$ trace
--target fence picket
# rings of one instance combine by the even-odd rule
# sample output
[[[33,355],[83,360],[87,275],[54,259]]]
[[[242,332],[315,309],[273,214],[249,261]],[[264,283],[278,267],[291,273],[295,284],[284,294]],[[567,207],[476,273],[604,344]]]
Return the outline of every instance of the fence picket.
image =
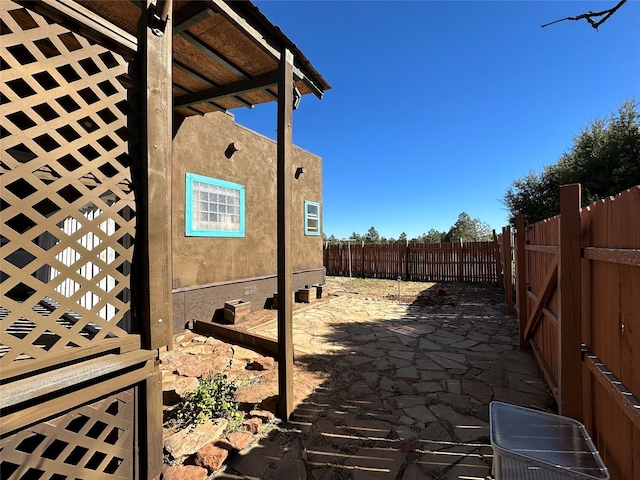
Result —
[[[498,252],[492,240],[488,242],[479,242],[420,244],[416,243],[396,244],[369,244],[351,245],[351,253],[352,273],[364,277],[371,277],[393,279],[400,277],[406,280],[443,282],[452,281],[493,283],[499,281],[496,265]],[[325,244],[323,255],[327,275],[349,276],[349,252],[347,246],[342,244]]]

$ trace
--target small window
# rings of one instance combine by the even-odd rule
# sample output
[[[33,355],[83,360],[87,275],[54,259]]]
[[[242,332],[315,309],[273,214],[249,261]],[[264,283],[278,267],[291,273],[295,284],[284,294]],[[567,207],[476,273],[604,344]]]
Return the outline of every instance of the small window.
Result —
[[[314,236],[320,236],[320,206],[318,202],[304,201],[305,215],[305,235]]]
[[[245,237],[245,193],[244,186],[237,184],[198,175],[187,173],[186,178],[186,205],[185,212],[187,236],[240,237]]]

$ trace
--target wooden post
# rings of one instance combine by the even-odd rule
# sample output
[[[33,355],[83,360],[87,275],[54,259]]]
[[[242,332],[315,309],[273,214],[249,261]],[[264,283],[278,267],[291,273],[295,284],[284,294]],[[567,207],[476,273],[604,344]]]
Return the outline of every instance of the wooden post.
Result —
[[[518,307],[519,323],[519,343],[521,349],[526,349],[527,345],[524,334],[527,325],[528,315],[526,285],[526,268],[525,247],[526,241],[525,228],[525,221],[524,214],[519,214],[516,219],[517,237],[516,265],[517,279],[517,294],[516,298]]]
[[[142,407],[145,414],[141,420],[142,424],[141,429],[140,436],[143,440],[146,462],[141,465],[142,469],[141,476],[149,480],[155,479],[162,472],[163,464],[162,451],[163,453],[162,419],[163,415],[162,408],[162,376],[158,361],[154,366],[154,371],[152,376],[140,384],[142,401],[138,402],[139,407]]]
[[[278,279],[278,362],[279,391],[278,408],[280,417],[287,422],[293,411],[293,363],[292,290],[292,274],[290,229],[291,225],[292,197],[291,191],[292,163],[292,149],[293,73],[293,54],[284,47],[279,64],[277,120],[277,245]]]
[[[583,416],[582,356],[581,354],[582,330],[581,307],[582,309],[581,288],[581,184],[571,184],[560,188],[559,264],[558,269],[559,366],[558,371],[559,413],[582,422]]]
[[[362,262],[361,275],[362,278],[366,278],[365,269],[365,244],[363,240],[361,243]]]
[[[140,239],[143,246],[139,260],[141,264],[141,281],[140,316],[144,347],[156,350],[166,345],[172,348],[172,290],[171,219],[172,106],[172,56],[171,15],[169,15],[164,35],[155,35],[149,24],[145,30],[145,46],[143,83],[142,88],[146,93],[142,118],[144,123],[143,166],[142,181],[146,195],[141,198],[142,215],[138,216]],[[154,8],[151,1],[147,0],[147,9]]]
[[[493,233],[494,250],[495,262],[496,274],[498,283],[500,288],[504,290],[504,279],[503,279],[501,262],[500,253],[500,249],[496,233],[494,228]]]
[[[503,241],[503,258],[504,278],[506,298],[507,310],[508,313],[513,313],[513,294],[512,271],[511,258],[512,260],[511,231],[511,226],[507,226],[502,229]]]
[[[464,277],[463,250],[463,244],[462,239],[459,239],[459,242],[457,246],[458,266],[458,279],[459,283],[464,281]]]
[[[406,281],[410,281],[411,279],[409,271],[409,253],[410,255],[408,244],[408,239],[405,244],[404,253],[404,262],[405,266],[404,270],[405,274],[405,279]]]

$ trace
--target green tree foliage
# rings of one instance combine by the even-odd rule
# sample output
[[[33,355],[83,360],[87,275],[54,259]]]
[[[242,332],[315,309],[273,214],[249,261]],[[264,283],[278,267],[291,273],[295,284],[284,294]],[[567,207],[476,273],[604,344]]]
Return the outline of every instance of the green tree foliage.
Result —
[[[630,100],[623,103],[615,114],[606,119],[597,119],[589,123],[573,140],[573,146],[559,158],[556,164],[544,167],[539,174],[531,172],[526,176],[515,180],[505,194],[503,201],[509,211],[510,221],[514,223],[516,215],[523,213],[528,224],[559,214],[559,187],[564,184],[581,183],[583,188],[583,204],[587,205],[597,199],[613,195],[633,186],[640,184],[640,114],[634,101]]]
[[[381,239],[379,234],[376,229],[372,226],[367,232],[364,237],[365,244],[366,243],[380,243]]]
[[[407,241],[407,234],[404,232],[402,232],[394,243],[406,243]]]
[[[456,242],[461,241],[465,242],[476,241],[482,241],[492,239],[492,231],[488,225],[477,218],[471,218],[466,212],[460,213],[456,222],[450,229],[444,237],[443,241],[448,242]]]

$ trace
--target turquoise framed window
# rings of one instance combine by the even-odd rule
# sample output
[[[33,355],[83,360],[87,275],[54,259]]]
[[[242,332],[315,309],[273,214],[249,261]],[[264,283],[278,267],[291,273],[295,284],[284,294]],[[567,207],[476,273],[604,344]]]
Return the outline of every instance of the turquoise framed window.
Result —
[[[304,201],[304,213],[305,231],[305,235],[312,236],[320,236],[320,204],[316,202],[308,201]]]
[[[245,237],[245,189],[243,185],[194,174],[186,173],[185,232],[187,236],[222,237]]]

